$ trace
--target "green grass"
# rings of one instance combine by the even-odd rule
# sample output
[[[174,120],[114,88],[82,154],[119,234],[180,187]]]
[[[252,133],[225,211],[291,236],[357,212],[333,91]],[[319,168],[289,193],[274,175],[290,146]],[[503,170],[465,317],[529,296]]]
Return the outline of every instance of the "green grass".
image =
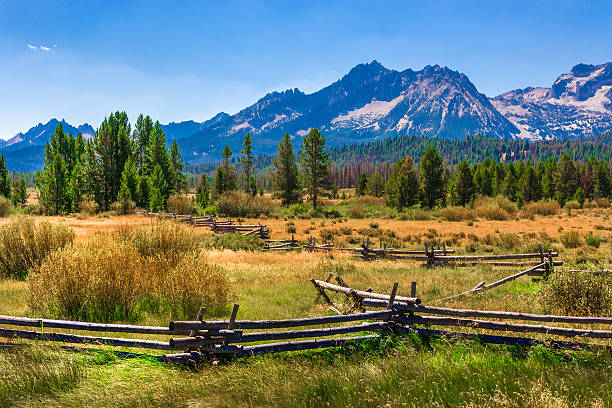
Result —
[[[245,359],[216,366],[206,365],[189,369],[176,367],[141,359],[117,360],[101,357],[77,357],[67,352],[61,354],[59,368],[55,360],[46,360],[28,365],[30,377],[48,381],[44,385],[32,386],[33,382],[10,383],[8,388],[2,390],[3,406],[9,406],[168,407],[200,406],[209,407],[267,406],[272,407],[393,407],[400,406],[440,407],[487,406],[491,407],[612,406],[612,396],[609,391],[609,379],[612,372],[612,357],[607,353],[553,351],[544,347],[524,348],[501,346],[487,346],[472,342],[425,341],[417,337],[400,339],[391,337],[341,349],[294,353]],[[2,374],[17,369],[2,362]],[[12,359],[22,362],[23,355],[11,354]],[[25,394],[36,398],[24,399]]]

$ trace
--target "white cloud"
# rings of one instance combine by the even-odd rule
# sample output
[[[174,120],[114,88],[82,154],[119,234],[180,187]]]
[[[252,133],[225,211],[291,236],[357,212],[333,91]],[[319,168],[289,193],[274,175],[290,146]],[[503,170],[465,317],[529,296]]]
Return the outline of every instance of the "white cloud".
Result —
[[[42,46],[39,46],[40,49],[47,52],[52,50],[50,49],[52,48],[47,47],[40,45]]]
[[[37,47],[33,45],[29,44],[27,44],[27,47],[30,49],[37,49]]]

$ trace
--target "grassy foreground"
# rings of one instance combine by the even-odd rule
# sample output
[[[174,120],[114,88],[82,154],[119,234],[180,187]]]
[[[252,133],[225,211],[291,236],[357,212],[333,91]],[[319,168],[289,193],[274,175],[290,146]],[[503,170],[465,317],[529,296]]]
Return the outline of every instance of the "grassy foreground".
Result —
[[[605,352],[554,351],[544,347],[524,348],[482,345],[474,342],[389,337],[345,348],[265,356],[191,368],[168,366],[146,358],[118,359],[109,352],[81,354],[57,350],[47,346],[26,344],[23,348],[0,352],[0,406],[99,407],[242,407],[259,406],[282,407],[455,407],[473,406],[496,407],[611,407],[612,354]],[[350,284],[359,288],[371,287],[380,292],[388,292],[395,281],[400,283],[400,294],[405,294],[414,279],[418,282],[417,293],[424,303],[443,306],[518,311],[539,313],[546,309],[538,296],[540,285],[525,277],[479,295],[441,300],[470,288],[482,280],[490,282],[516,271],[512,268],[473,267],[428,269],[411,262],[384,261],[368,263],[337,254],[332,257],[304,252],[287,254],[209,249],[202,253],[210,263],[224,267],[234,294],[232,300],[240,304],[239,319],[288,318],[328,314],[329,310],[322,304],[314,304],[315,291],[307,280],[312,277],[324,278],[328,272],[338,273]],[[438,240],[455,239],[453,246],[462,252],[475,245],[478,252],[508,252],[517,248],[504,248],[503,234],[517,232],[506,247],[529,248],[540,241],[562,252],[562,259],[573,262],[601,260],[603,268],[609,264],[612,245],[609,230],[597,226],[607,226],[608,212],[584,212],[569,219],[565,216],[507,222],[479,221],[471,225],[461,222],[422,222],[377,219],[378,229],[396,232],[400,239],[410,234],[414,248],[417,234],[421,240],[435,228]],[[0,314],[28,316],[28,282],[5,280],[0,283]],[[109,231],[141,222],[134,217],[74,221],[78,240],[97,239],[94,232],[102,226]],[[570,230],[580,231],[580,242],[576,248],[566,248],[560,238]],[[161,315],[147,315],[135,323],[166,325],[170,317]],[[316,220],[316,233],[325,229],[340,229],[339,225]],[[592,232],[602,239],[596,248],[585,243],[585,237]],[[370,227],[371,220],[351,220],[353,230]],[[299,231],[313,225],[311,220],[295,220]],[[284,221],[274,220],[277,224],[275,238],[283,236]],[[345,303],[341,295],[334,300]]]

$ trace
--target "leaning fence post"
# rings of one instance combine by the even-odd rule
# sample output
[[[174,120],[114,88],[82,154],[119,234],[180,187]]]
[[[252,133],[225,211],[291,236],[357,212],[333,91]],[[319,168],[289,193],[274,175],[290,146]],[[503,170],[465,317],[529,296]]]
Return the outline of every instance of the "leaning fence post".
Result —
[[[234,303],[233,307],[229,322],[228,323],[228,328],[229,330],[233,330],[235,326],[235,322],[237,315],[239,307],[239,305]],[[224,346],[228,344],[228,337],[225,337],[223,342]]]

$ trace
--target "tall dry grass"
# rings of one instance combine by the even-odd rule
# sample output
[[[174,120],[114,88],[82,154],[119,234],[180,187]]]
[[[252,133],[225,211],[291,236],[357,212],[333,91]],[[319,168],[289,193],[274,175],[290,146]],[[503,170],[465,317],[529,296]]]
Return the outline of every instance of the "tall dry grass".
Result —
[[[533,218],[537,215],[545,216],[556,215],[560,212],[560,206],[557,201],[551,200],[539,200],[541,201],[526,203],[521,209],[520,215],[524,218]]]
[[[14,219],[9,223],[0,227],[0,276],[19,279],[25,279],[30,269],[39,265],[48,254],[73,242],[75,235],[71,229],[63,224],[54,224],[45,221],[37,222],[33,217],[21,216]]]
[[[495,197],[490,197],[482,196],[477,198],[474,202],[474,209],[477,215],[488,220],[499,220],[501,221],[508,220],[514,217],[518,210],[516,204],[504,196],[499,195]]]
[[[438,216],[443,219],[447,221],[455,221],[474,220],[476,219],[476,215],[475,211],[459,206],[448,206],[450,207],[441,208],[438,212]]]
[[[51,254],[29,277],[29,306],[33,311],[56,317],[98,321],[137,320],[149,315],[162,315],[177,318],[193,317],[201,306],[207,307],[207,314],[219,313],[230,297],[230,286],[224,270],[220,267],[208,262],[197,250],[194,234],[189,235],[180,227],[161,223],[153,226],[138,229],[129,232],[125,230],[114,236],[100,234],[96,239],[73,245]]]
[[[216,207],[220,214],[233,217],[256,217],[264,215],[268,216],[277,209],[277,205],[271,198],[264,196],[254,196],[238,191],[234,191],[223,194],[216,200]]]

